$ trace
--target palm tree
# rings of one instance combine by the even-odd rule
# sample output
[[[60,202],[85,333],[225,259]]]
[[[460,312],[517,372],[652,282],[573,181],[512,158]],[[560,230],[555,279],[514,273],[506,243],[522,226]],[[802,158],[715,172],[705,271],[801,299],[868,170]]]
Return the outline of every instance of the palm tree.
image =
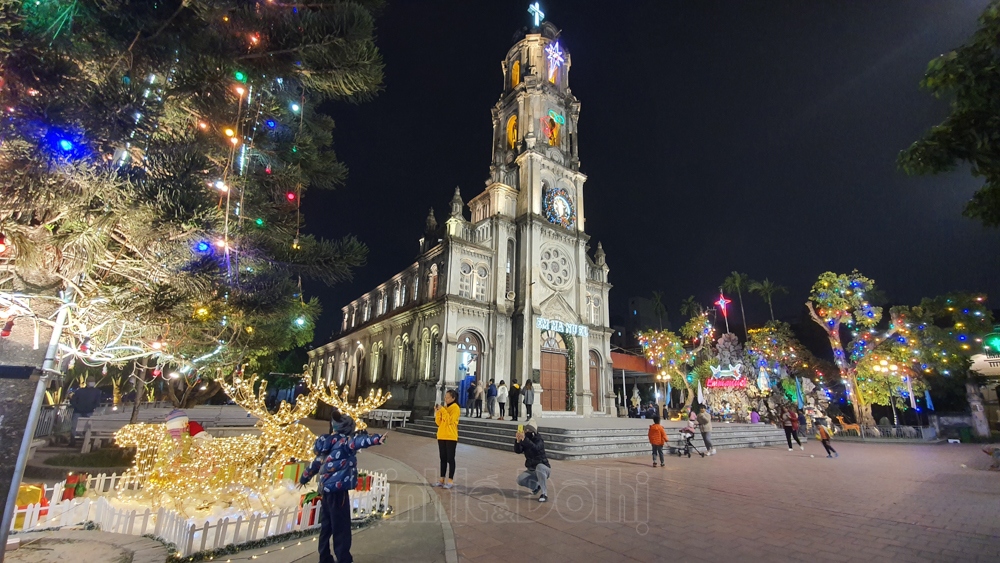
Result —
[[[780,293],[788,294],[788,288],[769,281],[766,277],[762,282],[754,281],[749,283],[749,291],[758,294],[769,306],[772,321],[775,320],[773,310],[773,297]]]
[[[745,338],[748,339],[747,322],[746,324],[745,313],[742,301],[742,289],[748,289],[750,284],[750,280],[747,274],[734,271],[724,279],[722,289],[731,293],[736,292],[740,303],[741,315],[743,321],[745,334]]]
[[[694,317],[700,315],[703,311],[702,306],[696,301],[694,296],[692,295],[682,301],[680,308],[680,313],[685,316]]]
[[[659,320],[659,327],[662,332],[663,329],[663,318],[667,313],[662,298],[662,293],[658,291],[652,291],[652,310],[653,314],[657,315]]]

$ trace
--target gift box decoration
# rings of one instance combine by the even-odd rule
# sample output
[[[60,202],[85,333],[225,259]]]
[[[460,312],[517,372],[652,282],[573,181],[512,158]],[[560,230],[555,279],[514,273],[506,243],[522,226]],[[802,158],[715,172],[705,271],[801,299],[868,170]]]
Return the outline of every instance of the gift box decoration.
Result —
[[[277,480],[289,480],[297,483],[308,467],[308,462],[288,462],[276,474]]]
[[[39,516],[46,516],[48,513],[49,500],[44,496],[44,486],[40,484],[37,485],[25,484],[20,485],[16,499],[16,505],[18,509],[25,509],[30,505],[40,505],[44,508],[39,512]],[[16,515],[14,525],[15,529],[22,528],[24,524],[25,514],[21,513]]]
[[[356,491],[360,491],[363,492],[371,490],[372,480],[372,476],[367,474],[361,471],[358,476]]]
[[[312,526],[316,523],[320,511],[315,508],[321,500],[321,496],[316,492],[311,492],[300,496],[300,510],[297,516],[297,525],[301,525],[303,514],[309,511],[308,526]]]
[[[80,476],[77,474],[69,474],[66,479],[64,488],[62,494],[61,501],[73,500],[76,495],[76,490],[79,483]]]

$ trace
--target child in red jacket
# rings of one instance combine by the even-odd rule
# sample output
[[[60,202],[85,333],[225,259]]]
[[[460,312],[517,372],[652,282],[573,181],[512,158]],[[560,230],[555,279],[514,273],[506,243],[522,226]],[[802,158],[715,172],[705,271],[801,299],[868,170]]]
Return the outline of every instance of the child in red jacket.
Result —
[[[664,459],[663,448],[668,439],[666,432],[660,423],[660,418],[654,415],[653,422],[648,429],[648,437],[652,448],[653,466],[656,467],[656,459],[658,454],[660,467],[664,467]]]

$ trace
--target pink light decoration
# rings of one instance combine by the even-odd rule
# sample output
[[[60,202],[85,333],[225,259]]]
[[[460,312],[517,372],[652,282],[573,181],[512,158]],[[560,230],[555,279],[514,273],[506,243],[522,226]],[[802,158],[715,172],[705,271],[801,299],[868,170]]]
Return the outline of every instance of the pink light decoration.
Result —
[[[745,388],[748,384],[748,380],[744,378],[738,379],[725,379],[709,378],[705,383],[706,388]]]
[[[720,307],[723,313],[724,317],[727,317],[727,305],[733,301],[726,299],[722,293],[720,293],[720,299],[716,302],[714,304]]]

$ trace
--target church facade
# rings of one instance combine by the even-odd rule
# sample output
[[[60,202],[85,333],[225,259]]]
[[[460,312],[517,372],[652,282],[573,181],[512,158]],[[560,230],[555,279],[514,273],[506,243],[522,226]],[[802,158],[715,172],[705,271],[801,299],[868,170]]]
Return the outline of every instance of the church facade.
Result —
[[[599,415],[614,413],[608,310],[609,268],[600,243],[592,253],[585,227],[584,182],[578,150],[580,104],[569,88],[570,55],[560,41],[559,30],[547,22],[537,22],[508,52],[502,63],[505,88],[493,110],[493,157],[486,189],[466,204],[456,187],[447,218],[440,224],[431,209],[417,260],[392,278],[344,307],[341,329],[336,339],[309,352],[308,370],[314,379],[349,387],[352,397],[380,387],[393,395],[386,407],[425,411],[442,402],[444,392],[471,375],[480,381],[532,382],[536,391],[534,413],[549,417],[560,414]]]

